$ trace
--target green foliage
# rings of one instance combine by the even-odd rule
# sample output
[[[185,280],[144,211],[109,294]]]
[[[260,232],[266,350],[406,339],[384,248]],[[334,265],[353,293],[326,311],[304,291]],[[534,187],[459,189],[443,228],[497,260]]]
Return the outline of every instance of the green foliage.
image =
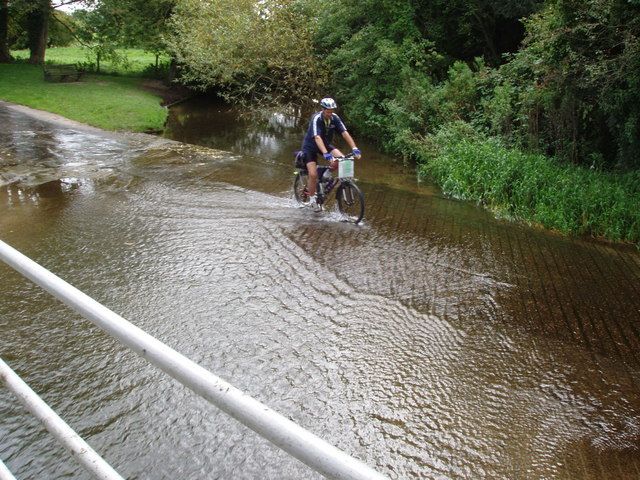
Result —
[[[325,12],[321,15],[316,47],[324,55],[333,75],[333,92],[345,106],[351,123],[364,132],[386,132],[381,138],[384,147],[407,156],[413,156],[411,134],[425,134],[454,119],[484,122],[482,98],[489,96],[488,89],[496,83],[483,59],[473,59],[472,55],[484,54],[495,64],[503,52],[515,49],[525,31],[517,18],[536,10],[542,2],[534,0],[525,2],[482,0],[471,2],[459,0],[438,1],[370,0],[364,1],[345,0],[324,3]],[[507,129],[511,114],[505,89],[497,89],[501,96],[495,104],[485,104],[495,128]],[[512,37],[503,42],[507,29]],[[468,61],[456,61],[456,56]]]
[[[415,157],[413,138],[416,135],[427,135],[438,129],[442,125],[453,121],[478,122],[482,115],[481,100],[482,93],[488,83],[489,71],[482,60],[478,58],[473,69],[465,62],[454,62],[448,70],[446,80],[433,84],[428,77],[417,75],[407,78],[393,99],[384,102],[384,120],[382,124],[389,133],[383,144],[389,149],[408,157]]]
[[[543,11],[527,20],[527,35],[523,48],[498,71],[503,85],[508,85],[512,107],[517,107],[515,114],[515,127],[511,133],[526,147],[536,149],[575,163],[590,164],[595,155],[608,167],[640,168],[640,4],[623,0],[557,0],[549,3]],[[500,100],[503,104],[507,100],[503,91]]]
[[[130,47],[140,48],[156,54],[166,54],[165,38],[169,33],[169,21],[177,0],[100,0],[100,4],[104,10],[103,14],[112,17],[112,22],[119,25],[119,46]]]
[[[447,54],[450,58],[471,62],[475,57],[483,56],[490,65],[499,65],[502,54],[516,51],[523,36],[524,32],[520,19],[538,10],[543,3],[541,0],[416,0],[412,2],[415,8],[415,21],[422,34],[434,42],[438,51]]]
[[[481,100],[482,115],[483,119],[488,125],[489,130],[494,136],[511,138],[516,112],[516,108],[513,101],[515,97],[514,87],[507,81],[503,83],[495,86],[488,96],[483,97]]]
[[[53,10],[49,20],[48,39],[48,47],[63,47],[68,46],[74,42],[75,38],[73,32],[77,28],[75,22],[72,16],[62,11]]]
[[[429,175],[436,179],[446,193],[460,199],[473,200],[488,206],[503,215],[530,222],[566,233],[602,236],[612,239],[640,243],[640,176],[637,172],[625,174],[605,173],[570,165],[560,165],[543,155],[525,153],[520,150],[506,147],[499,139],[484,136],[468,124],[458,122],[443,127],[434,135],[416,142],[422,163],[420,175]]]
[[[70,29],[74,30],[74,21],[72,17],[64,12],[56,10],[52,10],[48,22],[48,46],[67,46],[75,40]],[[29,9],[25,6],[14,5],[10,10],[10,14],[8,25],[8,42],[11,49],[19,50],[28,48],[27,15]]]
[[[127,77],[85,76],[82,82],[62,83],[52,83],[43,81],[42,67],[21,63],[0,64],[0,99],[55,113],[71,119],[109,130],[155,131],[162,128],[166,120],[167,110],[159,105],[161,99],[140,89],[140,79]]]
[[[432,90],[431,72],[443,69],[442,57],[435,52],[432,43],[422,37],[414,23],[414,10],[409,2],[398,0],[370,0],[363,2],[349,0],[341,2],[327,2],[326,11],[320,18],[316,47],[326,58],[332,78],[333,93],[345,106],[351,123],[358,126],[363,131],[390,132],[391,136],[382,137],[389,148],[401,148],[402,138],[407,130],[424,129],[425,118],[430,110],[429,96]]]
[[[95,66],[95,71],[101,73],[101,62],[108,61],[117,64],[124,62],[124,58],[118,54],[117,49],[119,42],[119,36],[120,30],[118,24],[112,21],[113,20],[105,9],[99,7],[92,10],[81,10],[74,13],[74,17],[76,21],[77,25],[76,35],[82,43],[85,48],[91,52],[92,62]]]
[[[219,88],[229,98],[254,104],[258,102],[299,102],[311,98],[326,81],[326,76],[312,49],[311,39],[314,25],[308,18],[303,4],[295,0],[266,0],[259,2],[248,0],[179,0],[171,21],[172,33],[168,39],[169,49],[183,67],[181,74],[183,82],[202,89]]]

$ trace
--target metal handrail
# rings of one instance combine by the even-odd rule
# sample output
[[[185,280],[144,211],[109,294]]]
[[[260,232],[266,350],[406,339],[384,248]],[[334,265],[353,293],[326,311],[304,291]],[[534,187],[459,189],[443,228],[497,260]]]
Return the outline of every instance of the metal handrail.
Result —
[[[16,479],[11,472],[0,459],[0,480],[16,480]]]
[[[15,394],[24,406],[37,418],[42,422],[45,427],[72,455],[78,462],[96,478],[103,480],[125,480],[104,460],[67,424],[0,358],[0,377],[11,391]]]
[[[356,480],[388,478],[379,473],[264,405],[148,334],[0,240],[0,259],[31,280],[144,358],[222,410],[316,471],[330,478]]]

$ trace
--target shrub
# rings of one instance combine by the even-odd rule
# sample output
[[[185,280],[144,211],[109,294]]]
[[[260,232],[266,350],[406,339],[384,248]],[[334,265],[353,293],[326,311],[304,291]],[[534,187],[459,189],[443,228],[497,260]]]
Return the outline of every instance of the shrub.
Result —
[[[445,193],[456,198],[476,201],[493,209],[497,213],[566,233],[602,236],[615,240],[635,242],[640,246],[640,216],[639,173],[615,174],[569,165],[565,165],[539,154],[526,153],[506,146],[499,139],[485,136],[467,124],[459,123],[444,125],[436,134],[416,141],[422,145],[419,151],[420,174],[432,176],[441,186]]]

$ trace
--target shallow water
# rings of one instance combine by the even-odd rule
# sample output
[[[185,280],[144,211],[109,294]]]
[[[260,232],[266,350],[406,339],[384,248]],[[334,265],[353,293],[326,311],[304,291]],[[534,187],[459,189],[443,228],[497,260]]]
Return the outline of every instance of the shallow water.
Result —
[[[239,120],[234,113],[216,105],[192,103],[174,107],[167,135],[198,147],[140,135],[99,134],[42,122],[0,106],[0,238],[167,344],[308,429],[393,478],[481,478],[628,479],[640,477],[640,255],[632,248],[565,238],[500,221],[475,206],[442,198],[435,187],[417,184],[410,169],[362,144],[365,157],[355,168],[368,205],[363,226],[343,224],[330,211],[319,215],[296,207],[290,197],[292,151],[298,147],[302,128],[295,119],[275,114],[265,122]],[[0,265],[0,345],[3,358],[77,431],[126,478],[318,478],[312,472],[155,369],[7,267]],[[0,457],[18,478],[89,478],[3,387],[0,391]]]

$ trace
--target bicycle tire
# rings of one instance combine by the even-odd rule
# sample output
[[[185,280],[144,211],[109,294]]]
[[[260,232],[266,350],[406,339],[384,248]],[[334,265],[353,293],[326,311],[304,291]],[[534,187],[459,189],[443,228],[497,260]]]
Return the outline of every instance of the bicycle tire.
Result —
[[[308,176],[307,171],[298,171],[295,175],[293,186],[294,197],[297,203],[302,204],[308,201],[308,196],[305,195],[304,191],[306,187]]]
[[[364,196],[358,186],[350,182],[345,182],[340,185],[336,193],[336,197],[340,213],[350,222],[356,224],[360,223],[364,215],[365,207]]]

